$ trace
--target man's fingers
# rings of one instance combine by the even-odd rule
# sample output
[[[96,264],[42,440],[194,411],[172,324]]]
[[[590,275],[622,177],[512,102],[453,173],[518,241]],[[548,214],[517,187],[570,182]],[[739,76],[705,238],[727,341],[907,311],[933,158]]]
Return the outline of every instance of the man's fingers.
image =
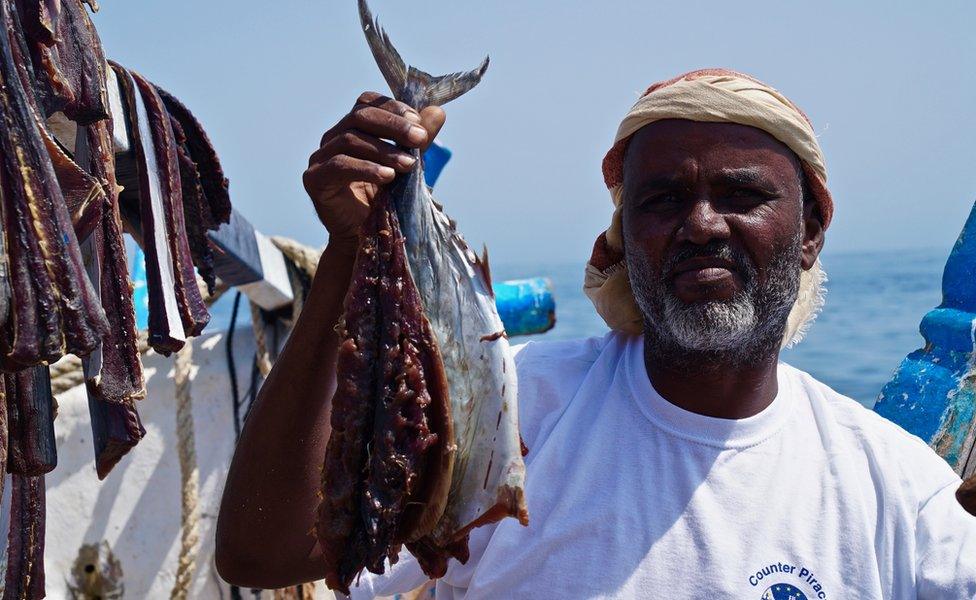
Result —
[[[326,188],[334,188],[356,182],[365,182],[380,185],[390,183],[395,177],[395,172],[393,168],[373,162],[345,155],[336,155],[329,158],[323,162],[314,164],[307,169],[303,175],[303,181],[308,192],[314,197],[320,191]]]
[[[423,108],[420,112],[421,125],[425,128],[428,134],[428,141],[423,144],[422,148],[425,150],[429,144],[433,142],[446,120],[446,112],[440,107],[434,106]]]
[[[409,153],[388,142],[384,141],[377,137],[360,132],[346,131],[327,140],[323,146],[312,154],[309,160],[309,166],[328,160],[332,156],[343,155],[368,161],[391,167],[399,171],[404,172],[410,169],[416,161]]]
[[[339,128],[357,130],[380,138],[392,140],[402,146],[412,148],[419,147],[428,141],[427,131],[419,123],[419,115],[408,113],[404,116],[400,116],[382,108],[367,105],[356,108],[341,121]]]

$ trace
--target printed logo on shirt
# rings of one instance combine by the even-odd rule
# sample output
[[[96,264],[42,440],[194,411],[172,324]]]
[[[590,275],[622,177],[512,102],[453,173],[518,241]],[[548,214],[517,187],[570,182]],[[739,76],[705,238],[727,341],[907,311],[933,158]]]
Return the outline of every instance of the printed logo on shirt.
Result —
[[[788,584],[780,583],[769,587],[764,593],[760,600],[808,600],[807,596],[800,590]]]
[[[749,585],[763,591],[758,600],[828,600],[828,595],[821,582],[816,576],[812,570],[803,565],[779,562],[764,566],[748,576]]]

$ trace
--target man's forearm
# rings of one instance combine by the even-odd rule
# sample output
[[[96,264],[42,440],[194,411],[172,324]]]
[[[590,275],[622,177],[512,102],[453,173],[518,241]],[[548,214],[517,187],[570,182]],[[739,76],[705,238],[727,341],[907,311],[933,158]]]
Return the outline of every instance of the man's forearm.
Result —
[[[260,391],[250,412],[228,474],[217,526],[217,568],[225,579],[246,586],[277,587],[322,577],[313,531],[321,468],[330,431],[329,419],[331,399],[336,385],[335,369],[339,338],[334,328],[342,312],[342,304],[351,276],[356,247],[355,241],[331,242],[323,253],[306,303],[285,347]]]

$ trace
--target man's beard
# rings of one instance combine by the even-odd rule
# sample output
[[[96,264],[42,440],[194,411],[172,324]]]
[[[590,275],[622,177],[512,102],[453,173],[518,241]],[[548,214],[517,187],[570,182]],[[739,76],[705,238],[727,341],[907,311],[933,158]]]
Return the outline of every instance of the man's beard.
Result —
[[[734,250],[725,242],[711,242],[705,245],[682,248],[656,269],[643,256],[628,252],[627,264],[633,295],[645,319],[645,343],[654,360],[678,368],[695,367],[697,371],[710,365],[738,366],[756,363],[777,353],[783,338],[790,311],[796,299],[800,280],[801,236],[799,232],[788,244],[777,250],[760,283],[756,267],[746,254]],[[743,286],[730,300],[686,303],[675,296],[670,274],[678,263],[696,257],[716,257],[733,262]]]

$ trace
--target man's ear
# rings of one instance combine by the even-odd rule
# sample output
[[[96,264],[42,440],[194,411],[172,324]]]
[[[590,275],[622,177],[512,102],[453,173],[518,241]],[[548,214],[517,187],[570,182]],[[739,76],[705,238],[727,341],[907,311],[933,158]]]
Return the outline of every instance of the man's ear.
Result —
[[[824,231],[823,222],[817,202],[806,202],[804,206],[803,213],[804,234],[801,253],[801,265],[804,270],[808,270],[813,267],[822,249],[824,242]]]

